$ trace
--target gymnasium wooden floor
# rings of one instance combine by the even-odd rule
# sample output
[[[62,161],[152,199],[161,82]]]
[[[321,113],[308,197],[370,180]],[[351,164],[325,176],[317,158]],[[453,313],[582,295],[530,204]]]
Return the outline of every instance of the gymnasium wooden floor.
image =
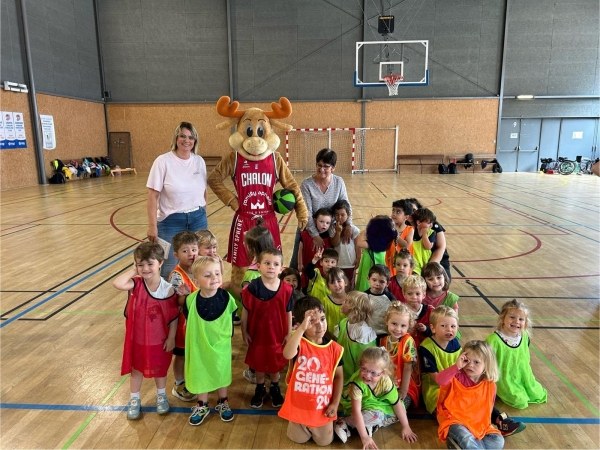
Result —
[[[142,389],[142,405],[149,405],[140,421],[127,421],[123,409],[129,397],[128,379],[119,375],[124,331],[123,309],[127,295],[112,288],[111,279],[131,264],[133,248],[146,236],[146,173],[70,182],[66,185],[28,188],[1,192],[1,297],[1,447],[8,448],[301,448],[285,438],[286,425],[269,406],[257,411],[248,406],[254,387],[242,378],[244,350],[238,328],[234,338],[234,381],[230,389],[230,402],[237,413],[233,423],[224,423],[214,414],[199,428],[187,425],[190,404],[169,397],[173,412],[160,418],[154,411],[155,383],[145,380]],[[392,199],[416,197],[437,214],[439,222],[445,226],[454,277],[451,290],[460,295],[460,322],[464,340],[485,338],[492,330],[499,307],[508,299],[516,297],[530,305],[535,325],[531,349],[534,373],[548,390],[548,403],[517,411],[498,403],[498,407],[528,424],[525,432],[506,439],[506,448],[599,448],[599,241],[600,179],[595,177],[505,173],[501,174],[419,175],[372,174],[344,176],[354,210],[354,222],[362,229],[373,212],[389,214]],[[412,429],[420,436],[413,448],[441,448],[435,421],[421,410],[409,414]],[[232,212],[209,193],[209,228],[219,237],[221,255],[225,250]],[[398,437],[398,425],[377,432],[374,439],[381,448],[406,448],[410,446]],[[288,260],[295,229],[295,217],[281,218],[282,239]],[[334,440],[334,448],[357,448],[361,441],[355,436],[346,445]],[[168,392],[174,380],[169,373]]]

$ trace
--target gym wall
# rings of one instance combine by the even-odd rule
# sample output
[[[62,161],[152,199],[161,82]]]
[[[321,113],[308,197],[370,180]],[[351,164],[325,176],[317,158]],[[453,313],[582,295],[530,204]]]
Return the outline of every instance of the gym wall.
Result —
[[[98,157],[107,155],[107,143],[103,104],[96,102],[85,101],[43,94],[37,94],[38,113],[53,115],[57,146],[55,150],[43,150],[44,156],[44,164],[48,179],[53,173],[51,160],[58,159],[67,162],[71,159],[81,160],[85,156]],[[3,110],[23,112],[27,142],[27,149],[1,150],[0,155],[0,189],[5,189],[37,185],[38,181],[34,148],[34,137],[32,131],[32,121],[29,113],[28,94],[0,91],[0,99]]]

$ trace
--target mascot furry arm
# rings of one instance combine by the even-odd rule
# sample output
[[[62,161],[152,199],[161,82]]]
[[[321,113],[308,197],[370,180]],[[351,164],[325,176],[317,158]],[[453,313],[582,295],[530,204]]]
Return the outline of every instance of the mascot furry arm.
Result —
[[[279,147],[280,139],[271,127],[288,130],[292,127],[275,119],[290,117],[292,108],[289,100],[284,97],[280,98],[280,105],[275,102],[271,103],[272,111],[265,112],[258,108],[250,108],[244,111],[238,110],[239,102],[235,101],[230,105],[230,97],[222,96],[217,103],[217,112],[222,116],[231,119],[218,125],[217,129],[224,129],[237,124],[237,129],[229,138],[230,147],[235,151],[226,155],[210,174],[208,178],[208,185],[220,200],[234,211],[238,211],[240,193],[233,194],[224,184],[223,180],[234,175],[238,154],[248,161],[262,161],[274,153],[277,176],[282,186],[292,192],[296,199],[295,210],[299,229],[304,229],[308,221],[308,212],[299,187],[280,154],[275,151]]]

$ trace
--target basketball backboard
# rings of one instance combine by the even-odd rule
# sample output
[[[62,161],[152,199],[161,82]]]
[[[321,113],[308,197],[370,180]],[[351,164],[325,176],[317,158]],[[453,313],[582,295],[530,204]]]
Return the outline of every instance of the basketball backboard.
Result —
[[[386,87],[383,76],[395,74],[404,76],[398,86],[425,86],[429,84],[428,58],[428,40],[410,40],[408,41],[368,41],[356,43],[356,63],[354,84],[358,87]]]

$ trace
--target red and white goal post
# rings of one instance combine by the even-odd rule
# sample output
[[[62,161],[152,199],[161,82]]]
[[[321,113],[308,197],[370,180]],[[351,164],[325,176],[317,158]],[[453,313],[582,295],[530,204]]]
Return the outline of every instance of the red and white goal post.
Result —
[[[372,171],[396,171],[395,165],[398,142],[398,126],[386,128],[298,128],[286,132],[285,141],[285,157],[287,165],[292,172],[315,171],[316,154],[323,148],[329,148],[337,152],[336,172],[345,173],[362,173]],[[367,151],[373,152],[373,157],[367,158]]]

